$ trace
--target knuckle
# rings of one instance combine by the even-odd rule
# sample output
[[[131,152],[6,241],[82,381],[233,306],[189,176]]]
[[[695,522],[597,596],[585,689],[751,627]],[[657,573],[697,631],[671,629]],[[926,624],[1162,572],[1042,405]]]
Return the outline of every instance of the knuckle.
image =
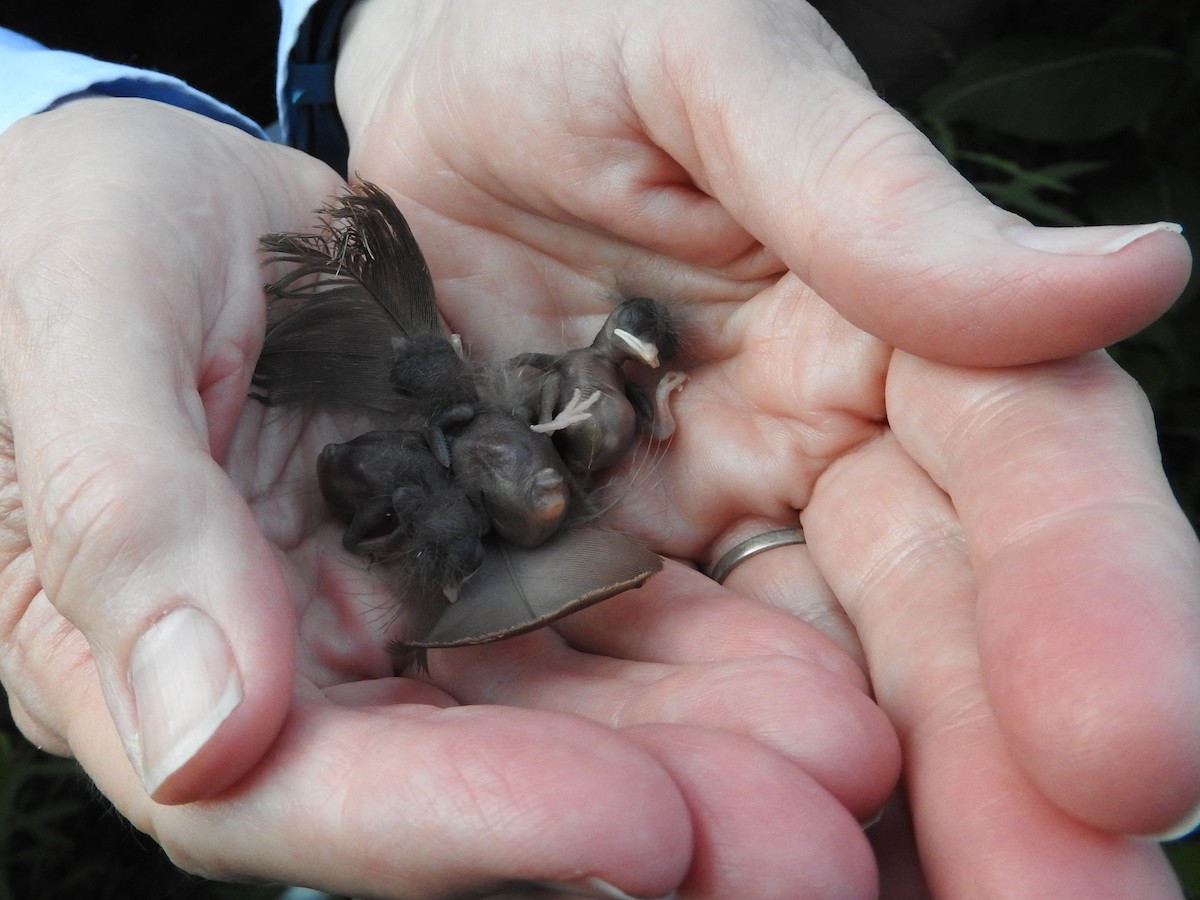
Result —
[[[96,443],[65,456],[44,476],[36,501],[28,508],[31,542],[38,560],[42,584],[48,595],[69,618],[86,599],[88,605],[103,604],[106,596],[133,577],[162,537],[161,532],[176,493],[171,481],[155,471],[154,461],[136,447],[121,442]]]
[[[9,706],[13,722],[22,735],[33,745],[40,750],[53,755],[63,757],[71,757],[70,746],[61,733],[47,722],[44,717],[32,714],[20,700],[10,692],[9,697]]]

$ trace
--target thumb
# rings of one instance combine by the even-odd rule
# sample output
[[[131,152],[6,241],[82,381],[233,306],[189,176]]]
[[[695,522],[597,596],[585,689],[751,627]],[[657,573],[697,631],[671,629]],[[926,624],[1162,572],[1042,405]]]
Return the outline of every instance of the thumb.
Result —
[[[151,327],[153,304],[138,318],[126,291],[91,288],[85,298],[67,296],[54,327],[7,328],[3,379],[16,455],[17,482],[39,580],[48,599],[86,637],[107,702],[127,753],[148,794],[163,804],[187,802],[220,792],[252,768],[276,736],[286,715],[293,685],[295,625],[287,590],[275,556],[241,495],[210,454],[199,377],[185,361],[199,358],[199,352],[167,329]],[[81,737],[67,728],[72,744]]]
[[[921,356],[958,364],[1008,365],[1070,355],[1110,344],[1152,321],[1180,294],[1190,272],[1190,254],[1177,226],[1161,223],[1134,227],[1038,228],[992,205],[966,182],[907,120],[872,93],[846,51],[811,10],[798,5],[786,15],[773,3],[773,15],[729,17],[689,13],[688,28],[662,28],[661,56],[629,67],[655,77],[630,77],[632,99],[646,123],[659,123],[654,136],[735,219],[853,324],[892,344]],[[674,92],[663,92],[663,71]]]
[[[243,500],[210,458],[159,442],[153,451],[96,437],[92,450],[69,459],[46,459],[46,469],[28,478],[32,525],[43,535],[34,548],[47,597],[87,638],[108,705],[129,757],[149,795],[161,803],[187,802],[221,792],[253,767],[277,735],[288,708],[293,680],[294,618],[276,562]],[[77,433],[87,441],[89,429]]]

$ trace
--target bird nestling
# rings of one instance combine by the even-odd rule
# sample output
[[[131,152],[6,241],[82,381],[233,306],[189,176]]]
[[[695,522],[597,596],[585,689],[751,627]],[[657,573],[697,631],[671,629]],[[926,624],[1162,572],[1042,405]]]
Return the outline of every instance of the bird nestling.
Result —
[[[586,476],[614,465],[626,456],[638,433],[649,433],[655,418],[655,408],[638,386],[626,380],[624,366],[631,363],[654,369],[674,358],[677,348],[676,328],[664,304],[650,298],[635,298],[622,302],[609,316],[591,344],[559,354],[523,353],[504,362],[504,368],[540,373],[540,377],[527,379],[532,395],[523,399],[538,411],[536,429],[554,433],[554,441],[569,469]],[[507,383],[521,383],[520,377],[507,379]]]
[[[363,182],[321,211],[315,232],[266,234],[261,241],[273,260],[294,264],[292,270],[266,287],[270,322],[252,383],[252,396],[268,405],[295,404],[366,412],[375,427],[350,441],[325,446],[316,464],[320,489],[332,513],[347,524],[342,545],[398,573],[407,586],[404,602],[411,607],[408,631],[396,648],[402,652],[494,640],[546,624],[562,614],[642,583],[662,566],[659,557],[633,538],[572,520],[584,476],[619,461],[654,417],[653,407],[623,376],[626,363],[655,367],[674,356],[677,335],[665,306],[646,297],[624,302],[615,310],[590,346],[557,355],[527,352],[494,367],[473,364],[462,351],[461,341],[441,330],[429,268],[402,214],[384,190]]]

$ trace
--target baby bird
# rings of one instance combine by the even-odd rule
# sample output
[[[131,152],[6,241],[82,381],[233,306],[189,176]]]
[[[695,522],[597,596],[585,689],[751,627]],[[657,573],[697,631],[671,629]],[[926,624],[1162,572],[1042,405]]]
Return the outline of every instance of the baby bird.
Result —
[[[347,524],[342,545],[351,552],[366,555],[385,563],[395,563],[424,594],[442,595],[453,603],[463,582],[477,570],[483,559],[482,535],[489,530],[489,519],[476,501],[469,497],[433,455],[422,432],[417,430],[376,430],[343,443],[327,444],[319,455],[317,468],[320,489],[332,512]]]
[[[476,412],[464,426],[450,435],[449,448],[452,469],[456,483],[484,509],[497,535],[512,544],[527,548],[535,547],[548,539],[564,524],[572,496],[568,473],[550,437],[532,430],[528,422],[504,410],[484,409]]]
[[[569,469],[576,474],[586,475],[613,465],[627,453],[638,432],[648,430],[654,418],[654,408],[639,387],[627,381],[624,368],[627,362],[655,369],[675,356],[678,345],[677,331],[668,310],[661,302],[648,298],[634,298],[623,302],[610,314],[591,345],[560,354],[524,353],[509,359],[504,367],[526,373],[523,378],[535,396],[529,400],[536,409],[537,423],[533,428],[553,433],[554,441]]]

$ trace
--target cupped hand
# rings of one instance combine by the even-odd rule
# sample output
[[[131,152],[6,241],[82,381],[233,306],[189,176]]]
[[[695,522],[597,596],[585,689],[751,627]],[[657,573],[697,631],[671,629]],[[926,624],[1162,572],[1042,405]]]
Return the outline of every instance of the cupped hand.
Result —
[[[897,777],[896,733],[869,697],[862,672],[833,643],[792,616],[716,587],[683,564],[577,622],[571,642],[549,630],[492,647],[432,654],[430,680],[394,677],[384,635],[401,612],[378,574],[346,554],[315,487],[315,455],[326,440],[347,438],[355,425],[328,414],[262,407],[245,396],[265,325],[263,283],[280,273],[264,266],[257,237],[266,231],[305,230],[342,183],[331,171],[302,155],[159,103],[95,98],[21,121],[0,137],[0,405],[3,511],[0,569],[0,674],[18,725],[39,747],[76,756],[109,800],[189,870],[216,877],[273,879],[362,896],[441,896],[535,882],[656,897],[679,887],[693,896],[747,896],[836,884],[839,897],[872,897],[877,875],[860,824],[883,804]]]
[[[649,448],[629,465],[614,518],[654,538],[661,552],[706,564],[746,536],[803,519],[810,545],[772,550],[737,567],[726,584],[810,619],[853,654],[859,642],[880,700],[902,734],[920,846],[931,885],[949,897],[988,888],[1060,896],[1065,882],[1133,896],[1171,896],[1172,877],[1154,845],[1125,837],[1186,829],[1200,802],[1200,619],[1197,615],[1200,551],[1162,476],[1144,396],[1100,353],[1029,365],[1099,348],[1151,320],[1175,298],[1191,269],[1187,247],[1170,226],[1039,229],[987,203],[896,113],[871,94],[849,55],[808,6],[765,2],[643,3],[407,3],[361,0],[344,30],[337,94],[351,140],[350,170],[391,189],[427,252],[446,317],[482,355],[580,345],[619,296],[651,295],[674,304],[684,322],[686,385],[673,402],[680,429],[667,447]],[[566,620],[558,631],[584,650],[596,636],[588,623],[627,603],[623,598]],[[637,655],[645,628],[623,631],[621,652]]]

